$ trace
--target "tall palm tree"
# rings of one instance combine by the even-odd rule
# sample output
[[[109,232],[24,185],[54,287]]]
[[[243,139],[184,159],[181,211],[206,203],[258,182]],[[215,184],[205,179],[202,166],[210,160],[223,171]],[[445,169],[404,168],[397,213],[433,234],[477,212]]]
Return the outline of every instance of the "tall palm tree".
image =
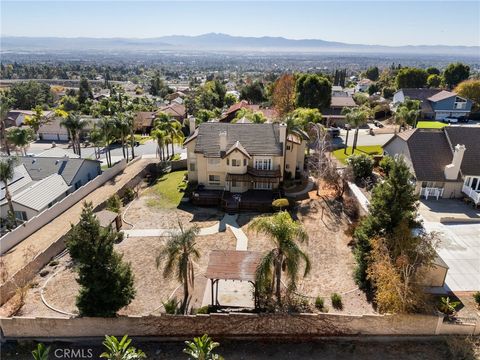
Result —
[[[95,159],[99,159],[100,157],[100,151],[99,147],[103,142],[103,134],[101,129],[97,127],[97,123],[96,125],[95,123],[92,129],[89,134],[89,140],[94,146]]]
[[[123,155],[124,158],[128,158],[128,148],[127,151],[127,155],[125,151],[126,145],[126,138],[130,131],[130,122],[124,114],[119,114],[114,121],[115,127],[119,135],[121,142],[122,151]]]
[[[182,302],[181,311],[185,314],[187,314],[190,300],[190,289],[194,289],[194,274],[193,261],[200,259],[200,254],[196,247],[195,239],[199,232],[198,226],[194,226],[184,230],[182,225],[179,221],[180,232],[176,233],[172,233],[167,243],[161,250],[156,259],[157,268],[164,262],[163,273],[163,278],[168,278],[174,275],[183,286],[184,297]]]
[[[69,113],[67,117],[63,119],[60,123],[60,125],[66,128],[68,132],[72,142],[72,147],[74,152],[81,157],[81,147],[80,138],[82,130],[86,128],[89,123],[87,120],[80,118],[77,114]]]
[[[6,131],[6,136],[9,142],[13,144],[18,148],[20,148],[22,155],[26,156],[26,149],[31,142],[35,140],[35,133],[31,128],[27,127],[14,127]]]
[[[111,153],[111,144],[113,141],[115,137],[115,124],[113,120],[109,117],[103,117],[98,124],[101,131],[102,131],[104,143],[106,147],[106,154],[107,166],[110,167],[112,166]]]
[[[156,140],[157,144],[157,150],[159,154],[159,157],[161,161],[165,160],[164,151],[166,140],[167,135],[166,131],[159,129],[155,129],[151,131],[151,136]]]
[[[14,208],[11,196],[9,189],[9,182],[13,180],[14,174],[14,170],[18,163],[18,158],[14,157],[6,156],[8,157],[0,157],[0,181],[3,182],[5,191],[5,197],[8,203],[9,211],[13,216],[14,212]]]
[[[365,106],[362,106],[358,108],[345,108],[343,113],[346,117],[346,121],[353,127],[355,128],[354,138],[352,146],[352,154],[354,153],[357,145],[359,128],[366,123],[370,115],[369,109]]]
[[[134,114],[130,111],[129,111],[125,113],[125,116],[127,120],[129,123],[130,143],[131,147],[131,154],[132,160],[134,159],[135,155],[134,149],[135,145],[135,139],[134,134],[135,122],[134,124],[135,119]],[[127,160],[128,162],[128,158],[127,156]]]
[[[175,142],[177,144],[183,144],[185,137],[182,131],[182,126],[180,122],[176,120],[174,120],[170,122],[169,127],[169,131],[171,139],[172,154],[172,158],[175,153],[174,146]]]
[[[261,288],[275,290],[275,294],[278,304],[281,305],[281,283],[282,273],[284,270],[289,281],[288,290],[294,290],[296,286],[296,282],[302,261],[304,265],[303,277],[307,276],[310,271],[311,266],[309,258],[299,247],[297,242],[302,243],[308,241],[308,234],[300,223],[292,219],[288,212],[283,211],[271,216],[258,217],[254,219],[249,228],[268,235],[274,244],[274,248],[267,253],[262,260],[259,265],[256,272],[257,283]]]

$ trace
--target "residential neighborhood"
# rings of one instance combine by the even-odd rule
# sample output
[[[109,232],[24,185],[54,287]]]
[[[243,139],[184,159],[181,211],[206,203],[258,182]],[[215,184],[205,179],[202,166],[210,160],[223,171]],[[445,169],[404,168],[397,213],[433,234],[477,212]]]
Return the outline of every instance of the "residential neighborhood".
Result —
[[[210,3],[114,2],[50,4],[41,1],[23,7],[8,1],[2,8],[0,79],[0,357],[7,359],[229,359],[480,359],[480,102],[479,13],[477,4],[461,2],[468,10],[460,28],[447,15],[459,9],[449,2],[349,3],[349,13],[330,2],[249,4]],[[55,17],[58,23],[39,25],[44,16]],[[409,19],[408,25],[386,13]]]

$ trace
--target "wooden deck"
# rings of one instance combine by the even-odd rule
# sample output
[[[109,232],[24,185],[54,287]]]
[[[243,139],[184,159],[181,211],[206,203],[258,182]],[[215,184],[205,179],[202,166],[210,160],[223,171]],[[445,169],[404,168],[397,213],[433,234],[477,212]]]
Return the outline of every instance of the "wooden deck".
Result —
[[[193,192],[192,201],[193,204],[201,206],[221,206],[222,209],[228,212],[255,211],[270,211],[272,208],[272,202],[276,199],[280,197],[280,193],[275,190],[251,190],[241,193],[235,193],[219,190],[212,190],[202,189]]]

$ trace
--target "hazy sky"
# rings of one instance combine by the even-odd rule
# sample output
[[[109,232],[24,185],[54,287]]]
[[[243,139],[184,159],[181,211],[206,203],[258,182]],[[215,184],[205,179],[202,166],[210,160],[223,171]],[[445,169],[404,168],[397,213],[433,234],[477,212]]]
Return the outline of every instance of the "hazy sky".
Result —
[[[280,36],[297,39],[302,38],[313,38],[352,43],[394,45],[444,44],[449,45],[480,45],[480,2],[417,1],[413,2],[377,1],[372,2],[356,1],[344,1],[328,2],[324,1],[296,2],[287,1],[275,2],[220,1],[214,2],[195,1],[191,2],[181,1],[134,1],[58,1],[54,2],[38,1],[1,1],[1,35],[32,36],[96,37],[155,37],[174,34],[195,35],[211,32],[217,32],[245,36]]]

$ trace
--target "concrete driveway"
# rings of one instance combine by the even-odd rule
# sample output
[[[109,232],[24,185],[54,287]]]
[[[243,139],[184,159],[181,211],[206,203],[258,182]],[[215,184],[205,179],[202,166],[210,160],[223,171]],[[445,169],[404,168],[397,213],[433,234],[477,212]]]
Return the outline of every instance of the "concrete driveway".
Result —
[[[449,267],[445,283],[447,289],[453,292],[476,291],[480,291],[480,223],[467,224],[431,222],[425,222],[424,225],[427,231],[434,231],[439,234],[440,242],[437,252]]]

